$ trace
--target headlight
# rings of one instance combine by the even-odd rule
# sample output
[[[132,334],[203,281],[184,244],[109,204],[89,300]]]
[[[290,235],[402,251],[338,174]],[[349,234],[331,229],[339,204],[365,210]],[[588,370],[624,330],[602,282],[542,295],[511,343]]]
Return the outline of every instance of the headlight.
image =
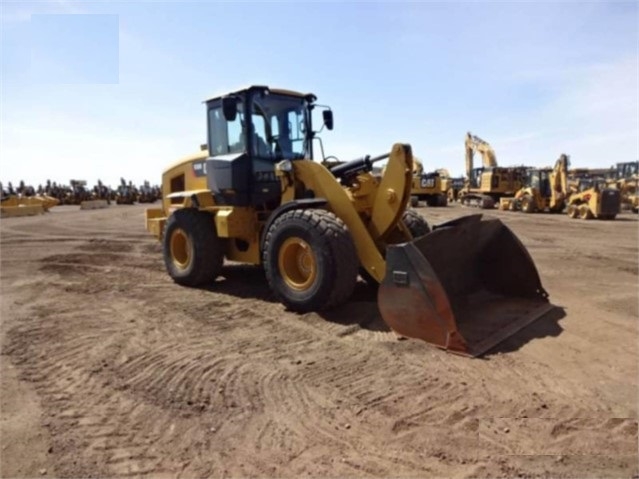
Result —
[[[280,170],[286,172],[291,172],[293,168],[293,166],[291,160],[286,159],[288,160],[283,160],[278,163],[276,167]]]

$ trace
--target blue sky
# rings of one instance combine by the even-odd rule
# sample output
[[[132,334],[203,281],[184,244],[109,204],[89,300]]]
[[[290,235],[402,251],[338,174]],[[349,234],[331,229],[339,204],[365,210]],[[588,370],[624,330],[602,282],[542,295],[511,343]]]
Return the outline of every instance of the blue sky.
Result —
[[[492,143],[499,165],[551,165],[562,152],[570,155],[574,167],[602,167],[639,158],[638,8],[635,2],[462,2],[377,3],[315,2],[74,2],[70,1],[32,2],[2,2],[2,91],[0,179],[4,182],[86,179],[93,185],[98,178],[115,187],[121,176],[139,183],[146,179],[158,184],[164,167],[196,149],[206,139],[203,99],[246,84],[261,84],[313,92],[335,111],[335,131],[321,133],[327,153],[346,159],[385,152],[397,141],[409,142],[428,170],[445,167],[455,174],[464,173],[464,135],[468,130]]]

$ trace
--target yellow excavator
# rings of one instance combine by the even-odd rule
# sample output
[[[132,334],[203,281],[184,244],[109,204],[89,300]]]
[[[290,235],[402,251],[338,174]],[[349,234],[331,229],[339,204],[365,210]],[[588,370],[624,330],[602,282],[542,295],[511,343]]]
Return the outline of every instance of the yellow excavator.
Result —
[[[411,205],[417,207],[420,201],[424,201],[429,207],[440,207],[447,206],[447,196],[444,192],[442,185],[442,179],[438,171],[424,173],[423,163],[418,158],[413,157],[413,175],[411,193]]]
[[[479,213],[432,226],[409,205],[413,173],[413,155],[409,144],[397,143],[386,153],[373,157],[367,156],[328,167],[313,158],[313,143],[321,140],[313,129],[312,114],[321,108],[323,128],[333,129],[333,111],[316,103],[316,95],[255,85],[206,100],[208,148],[178,161],[162,173],[162,207],[146,209],[146,229],[162,242],[164,264],[169,275],[176,283],[186,286],[212,285],[222,270],[224,259],[261,266],[272,292],[289,310],[297,312],[320,311],[337,307],[349,300],[360,274],[378,284],[377,303],[384,322],[400,336],[419,339],[458,354],[476,357],[552,309],[531,255],[513,233],[499,219],[484,219]],[[373,174],[374,163],[387,159],[386,168],[380,178]]]
[[[489,143],[475,135],[468,132],[465,139],[466,175],[465,185],[459,192],[461,205],[492,209],[499,202],[500,198],[514,195],[523,185],[526,171],[526,167],[498,167],[495,152]],[[479,153],[482,157],[483,167],[474,168],[474,153]]]
[[[555,213],[564,211],[569,193],[567,176],[569,161],[569,157],[562,153],[555,164],[554,168],[528,169],[525,184],[513,197],[505,197],[500,199],[500,209],[526,212],[524,213],[545,212]]]

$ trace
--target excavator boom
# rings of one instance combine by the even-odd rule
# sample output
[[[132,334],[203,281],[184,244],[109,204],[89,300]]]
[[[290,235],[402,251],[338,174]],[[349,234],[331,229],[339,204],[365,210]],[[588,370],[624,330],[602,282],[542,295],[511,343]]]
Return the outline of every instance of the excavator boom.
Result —
[[[481,154],[484,167],[488,168],[497,166],[496,154],[490,144],[477,136],[467,132],[465,143],[466,157],[466,175],[470,178],[472,173],[474,153],[477,152]]]

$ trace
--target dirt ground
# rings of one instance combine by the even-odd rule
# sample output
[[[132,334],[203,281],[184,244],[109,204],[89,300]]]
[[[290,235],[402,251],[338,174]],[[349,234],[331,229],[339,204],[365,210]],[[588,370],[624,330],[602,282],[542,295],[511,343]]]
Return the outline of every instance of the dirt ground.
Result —
[[[550,314],[507,340],[480,360],[451,355],[416,340],[400,340],[383,325],[375,305],[375,293],[362,282],[350,303],[329,314],[293,315],[273,299],[260,269],[229,264],[217,282],[204,290],[176,286],[165,273],[159,243],[144,230],[144,205],[114,206],[104,210],[80,211],[78,207],[57,207],[44,216],[3,219],[0,224],[1,285],[1,477],[93,477],[98,476],[209,477],[609,477],[632,478],[638,471],[638,216],[624,212],[613,222],[571,220],[565,215],[533,215],[496,211],[485,214],[502,218],[527,246],[539,269],[543,284],[561,314]],[[433,223],[479,211],[456,206],[418,209]]]

